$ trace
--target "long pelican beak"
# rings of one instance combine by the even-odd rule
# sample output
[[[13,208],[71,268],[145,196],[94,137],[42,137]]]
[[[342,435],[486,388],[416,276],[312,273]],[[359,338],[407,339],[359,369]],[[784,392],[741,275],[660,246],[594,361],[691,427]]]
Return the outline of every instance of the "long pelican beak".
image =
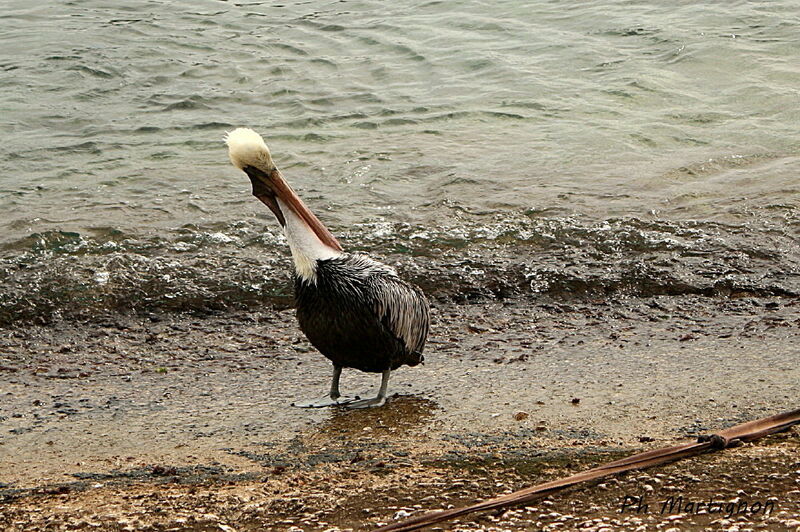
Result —
[[[268,174],[258,168],[249,166],[243,169],[251,181],[253,195],[272,210],[281,225],[285,227],[285,216],[281,209],[281,205],[288,207],[309,226],[322,243],[338,251],[342,251],[342,247],[336,239],[322,223],[310,210],[293,190],[283,177],[280,171],[274,167]]]
[[[252,184],[252,193],[274,213],[279,223],[284,227],[286,226],[286,215],[281,208],[288,208],[308,226],[323,244],[337,251],[344,250],[337,240],[315,215],[311,212],[286,181],[273,162],[268,149],[260,135],[250,129],[238,128],[227,135],[225,140],[229,148],[229,155],[232,163],[247,174]]]

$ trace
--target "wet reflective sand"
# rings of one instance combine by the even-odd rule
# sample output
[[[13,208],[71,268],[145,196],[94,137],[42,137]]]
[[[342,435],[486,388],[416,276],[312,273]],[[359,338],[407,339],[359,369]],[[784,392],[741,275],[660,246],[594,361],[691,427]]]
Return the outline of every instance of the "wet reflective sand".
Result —
[[[796,358],[800,307],[788,299],[662,297],[606,303],[536,304],[523,300],[467,305],[436,304],[434,330],[424,366],[396,371],[391,385],[395,395],[386,407],[358,412],[339,409],[303,410],[288,407],[293,399],[325,391],[330,371],[327,361],[312,349],[298,331],[291,312],[190,317],[115,318],[104,323],[6,330],[2,338],[3,404],[0,413],[0,467],[7,512],[33,520],[24,508],[31,504],[50,504],[42,489],[70,498],[92,497],[92,490],[110,489],[119,497],[178,483],[188,487],[231,482],[234,491],[269,482],[271,492],[257,500],[283,500],[291,488],[302,507],[314,506],[299,478],[329,479],[311,491],[352,509],[338,514],[329,508],[315,519],[353,527],[353,509],[361,504],[366,522],[384,521],[405,505],[390,500],[403,493],[425,508],[438,507],[444,484],[462,486],[464,502],[646,448],[658,446],[794,407],[800,384]],[[785,438],[726,453],[730,458],[702,458],[722,472],[740,452],[764,455],[752,474],[786,474],[781,457],[796,450],[796,438]],[[377,385],[377,376],[345,372],[342,389],[362,392]],[[757,492],[786,500],[787,488],[778,482]],[[289,507],[267,511],[290,520],[304,514]],[[747,491],[747,483],[733,475],[725,485]],[[645,489],[630,477],[622,481],[626,489]],[[697,485],[673,479],[682,490],[695,490]],[[699,466],[679,465],[670,472]],[[607,493],[608,506],[618,494]]]

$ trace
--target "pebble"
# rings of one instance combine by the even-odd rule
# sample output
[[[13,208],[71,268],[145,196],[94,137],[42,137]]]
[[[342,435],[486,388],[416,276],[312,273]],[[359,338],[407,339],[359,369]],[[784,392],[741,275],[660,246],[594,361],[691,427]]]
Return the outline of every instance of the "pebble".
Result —
[[[393,520],[398,520],[406,518],[410,516],[411,514],[410,512],[401,509],[396,512],[393,516]]]

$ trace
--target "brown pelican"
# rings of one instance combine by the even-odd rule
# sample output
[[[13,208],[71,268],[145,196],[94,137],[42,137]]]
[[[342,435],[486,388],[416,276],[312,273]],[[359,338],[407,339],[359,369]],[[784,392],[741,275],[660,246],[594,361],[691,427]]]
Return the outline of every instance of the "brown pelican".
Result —
[[[383,405],[386,401],[388,384],[391,371],[403,365],[416,366],[424,360],[422,354],[429,328],[429,304],[419,288],[400,279],[394,269],[362,255],[346,253],[333,235],[306,206],[284,179],[272,160],[269,150],[260,135],[250,129],[237,128],[225,137],[231,162],[249,176],[252,186],[252,193],[272,211],[285,232],[295,266],[294,277],[296,311],[300,327],[311,343],[333,363],[333,376],[329,394],[321,398],[292,403],[300,407],[320,407],[334,405],[346,405],[351,408],[363,408]],[[341,372],[344,367],[383,374],[377,397],[367,399],[341,397],[339,386]]]

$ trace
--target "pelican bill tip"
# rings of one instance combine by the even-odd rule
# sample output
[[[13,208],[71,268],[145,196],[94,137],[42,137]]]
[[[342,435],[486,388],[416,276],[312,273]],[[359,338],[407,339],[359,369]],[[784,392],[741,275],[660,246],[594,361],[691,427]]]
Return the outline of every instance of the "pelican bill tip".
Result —
[[[233,165],[240,169],[250,166],[258,168],[263,171],[268,172],[275,168],[270,152],[261,135],[249,128],[237,128],[232,131],[226,133],[224,140],[228,147],[229,157]]]

